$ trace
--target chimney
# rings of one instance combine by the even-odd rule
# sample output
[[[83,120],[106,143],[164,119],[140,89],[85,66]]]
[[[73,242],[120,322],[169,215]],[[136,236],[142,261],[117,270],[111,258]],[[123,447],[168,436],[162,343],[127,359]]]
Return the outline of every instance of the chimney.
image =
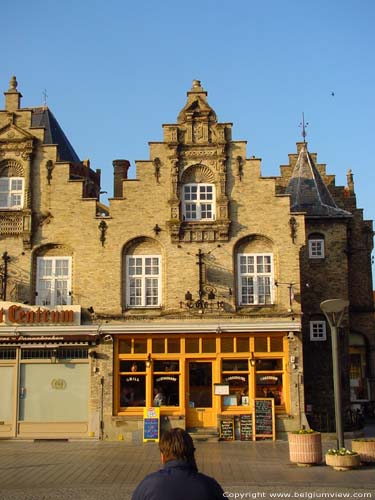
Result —
[[[128,170],[130,167],[130,161],[122,159],[113,160],[114,174],[114,198],[123,198],[123,190],[122,181],[127,178]]]
[[[12,77],[9,83],[9,88],[7,92],[4,92],[5,98],[5,107],[6,111],[13,112],[19,109],[20,109],[20,105],[22,96],[21,93],[18,92],[17,87],[18,83],[15,76],[12,76]]]

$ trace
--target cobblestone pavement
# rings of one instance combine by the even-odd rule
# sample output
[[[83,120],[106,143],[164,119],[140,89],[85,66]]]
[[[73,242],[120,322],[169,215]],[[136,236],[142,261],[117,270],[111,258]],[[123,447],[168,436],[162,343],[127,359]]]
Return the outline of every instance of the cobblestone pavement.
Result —
[[[136,485],[147,474],[159,468],[159,455],[157,445],[153,443],[135,445],[122,442],[74,441],[66,442],[8,441],[4,440],[0,442],[0,500],[84,500],[129,500]],[[259,442],[196,442],[198,465],[201,471],[216,478],[222,485],[226,493],[226,498],[323,498],[375,498],[375,466],[364,466],[356,470],[338,472],[324,465],[305,468],[297,467],[289,462],[287,441]],[[325,450],[333,446],[333,442],[322,442]]]

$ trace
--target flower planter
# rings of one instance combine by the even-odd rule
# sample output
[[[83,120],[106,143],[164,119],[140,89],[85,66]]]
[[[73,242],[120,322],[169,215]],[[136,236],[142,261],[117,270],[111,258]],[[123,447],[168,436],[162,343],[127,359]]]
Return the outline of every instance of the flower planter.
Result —
[[[352,450],[356,452],[360,455],[361,462],[375,462],[375,439],[360,439],[356,440],[352,440]]]
[[[360,466],[361,459],[359,454],[343,455],[332,455],[327,453],[325,456],[326,464],[332,467],[336,470],[340,471],[344,471],[355,468]]]
[[[306,466],[314,464],[318,464],[322,462],[322,451],[321,434],[317,432],[311,433],[288,433],[289,451],[289,455],[290,461],[299,465]]]

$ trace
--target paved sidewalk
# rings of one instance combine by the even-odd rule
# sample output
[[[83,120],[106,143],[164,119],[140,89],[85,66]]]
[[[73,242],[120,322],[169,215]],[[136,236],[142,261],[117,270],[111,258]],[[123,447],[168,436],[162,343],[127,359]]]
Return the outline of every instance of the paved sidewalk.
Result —
[[[0,500],[84,500],[128,500],[139,481],[147,474],[159,469],[159,455],[157,445],[153,443],[135,445],[122,442],[75,441],[69,442],[50,442],[0,441]],[[338,472],[324,465],[305,468],[301,468],[291,464],[288,457],[288,444],[284,441],[258,441],[254,442],[220,442],[216,443],[196,442],[198,465],[201,471],[213,476],[221,483],[226,493],[226,498],[273,498],[276,494],[298,498],[322,498],[323,492],[326,498],[338,498],[340,494],[350,494],[349,498],[375,498],[375,465],[345,472]],[[324,451],[333,446],[335,442],[323,442]]]

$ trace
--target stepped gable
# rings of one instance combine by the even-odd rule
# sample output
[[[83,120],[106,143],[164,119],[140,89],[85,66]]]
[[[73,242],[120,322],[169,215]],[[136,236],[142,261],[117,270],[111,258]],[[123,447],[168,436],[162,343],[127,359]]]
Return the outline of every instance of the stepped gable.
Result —
[[[351,213],[338,207],[323,180],[307,148],[307,144],[303,143],[296,164],[286,190],[286,194],[289,194],[291,199],[291,212],[305,212],[307,217],[333,217],[331,218],[352,217]]]
[[[32,108],[32,117],[31,126],[34,128],[44,128],[45,130],[43,144],[47,145],[52,144],[57,146],[58,154],[58,161],[77,162],[81,162],[78,156],[53,114],[47,106],[42,107]]]

